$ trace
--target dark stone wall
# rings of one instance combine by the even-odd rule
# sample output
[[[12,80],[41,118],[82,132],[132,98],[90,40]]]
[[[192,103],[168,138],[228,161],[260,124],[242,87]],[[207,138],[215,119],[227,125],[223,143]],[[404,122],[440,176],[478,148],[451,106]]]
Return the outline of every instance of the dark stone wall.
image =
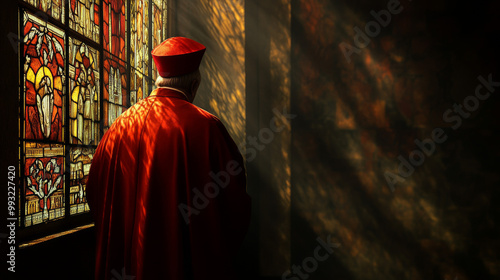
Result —
[[[479,76],[499,82],[500,10],[497,2],[409,1],[362,1],[292,0],[292,81],[291,92],[292,112],[299,116],[292,122],[291,264],[303,266],[303,261],[313,255],[318,236],[324,240],[330,235],[332,241],[341,244],[327,260],[318,263],[308,279],[495,279],[500,277],[498,208],[500,182],[498,158],[498,111],[500,86],[493,86],[487,99],[488,90],[484,85],[479,91],[482,101],[475,96],[476,87],[481,84]],[[356,45],[356,26],[366,34],[365,26],[376,18],[370,13],[388,9],[388,4],[393,12],[390,19],[383,17],[385,26],[371,23],[366,45],[360,37]],[[432,139],[435,128],[440,143],[427,144],[427,154],[419,149],[414,140]],[[398,171],[400,156],[411,164]],[[462,115],[453,111],[454,107],[464,103]]]

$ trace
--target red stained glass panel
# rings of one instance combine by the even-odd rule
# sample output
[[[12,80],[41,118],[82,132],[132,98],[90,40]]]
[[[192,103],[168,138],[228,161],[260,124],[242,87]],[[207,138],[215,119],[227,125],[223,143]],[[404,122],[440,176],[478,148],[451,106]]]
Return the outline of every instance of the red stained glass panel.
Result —
[[[25,147],[26,151],[25,165],[23,173],[24,173],[25,217],[25,226],[29,226],[64,217],[64,149],[62,144],[46,144],[32,143],[28,142]]]
[[[49,24],[44,23],[42,20],[30,14],[25,13],[23,33],[24,37],[24,48],[23,52],[25,59],[24,69],[25,75],[25,138],[32,140],[40,140],[63,141],[64,109],[64,81],[65,37],[63,31]]]
[[[122,60],[126,60],[126,16],[127,12],[126,9],[125,0],[117,0],[113,1],[107,0],[103,0],[103,25],[104,49]]]

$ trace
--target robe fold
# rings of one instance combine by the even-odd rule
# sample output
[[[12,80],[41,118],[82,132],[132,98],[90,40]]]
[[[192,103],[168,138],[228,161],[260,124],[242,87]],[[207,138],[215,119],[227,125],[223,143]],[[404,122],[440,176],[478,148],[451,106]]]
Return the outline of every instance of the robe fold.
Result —
[[[97,280],[122,279],[138,280],[157,279],[195,279],[238,279],[233,269],[232,261],[247,231],[250,219],[250,198],[246,192],[246,175],[243,160],[236,145],[219,119],[187,101],[181,93],[160,87],[148,97],[131,107],[118,118],[104,135],[98,146],[91,166],[86,189],[89,206],[95,221],[96,237],[96,268],[95,275]]]

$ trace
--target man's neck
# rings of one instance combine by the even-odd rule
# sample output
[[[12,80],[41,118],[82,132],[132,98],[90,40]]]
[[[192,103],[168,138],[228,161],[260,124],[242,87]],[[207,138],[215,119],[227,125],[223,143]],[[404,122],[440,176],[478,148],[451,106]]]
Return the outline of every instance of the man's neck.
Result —
[[[187,101],[191,103],[193,101],[188,97],[189,95],[182,90],[177,88],[169,87],[165,86],[161,86],[157,88],[163,88],[173,90],[179,92],[185,96]]]

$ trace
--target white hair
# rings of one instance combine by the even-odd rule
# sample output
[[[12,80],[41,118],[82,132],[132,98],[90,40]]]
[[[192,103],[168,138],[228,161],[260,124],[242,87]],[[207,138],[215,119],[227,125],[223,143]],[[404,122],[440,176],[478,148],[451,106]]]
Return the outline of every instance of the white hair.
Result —
[[[200,70],[197,70],[193,72],[185,75],[172,77],[163,77],[159,75],[155,83],[156,87],[170,87],[190,91],[193,81],[197,80],[201,80]]]

